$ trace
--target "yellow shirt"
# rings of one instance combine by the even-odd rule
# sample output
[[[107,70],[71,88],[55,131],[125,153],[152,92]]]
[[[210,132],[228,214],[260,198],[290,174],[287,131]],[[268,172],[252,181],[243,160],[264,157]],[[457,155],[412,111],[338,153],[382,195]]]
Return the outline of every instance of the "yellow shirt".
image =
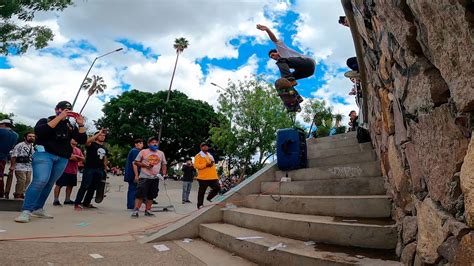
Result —
[[[215,164],[209,167],[207,164],[212,162],[213,160],[211,156],[202,152],[200,152],[195,156],[194,161],[194,167],[198,170],[198,174],[197,179],[200,180],[217,180],[218,178],[217,172]],[[205,157],[202,156],[205,155]]]

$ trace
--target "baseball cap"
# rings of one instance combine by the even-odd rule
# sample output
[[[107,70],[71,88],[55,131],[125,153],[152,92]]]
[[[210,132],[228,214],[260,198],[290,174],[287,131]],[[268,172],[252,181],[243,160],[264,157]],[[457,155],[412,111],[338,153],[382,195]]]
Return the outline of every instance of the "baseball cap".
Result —
[[[154,140],[159,141],[157,137],[152,137],[154,136],[150,137],[149,137],[147,141],[147,143],[149,143]]]
[[[10,119],[4,119],[0,121],[0,124],[4,124],[13,125],[13,121]]]
[[[209,146],[207,142],[202,142],[200,145],[200,147],[207,146]]]
[[[63,109],[61,110],[67,109],[72,110],[73,108],[71,103],[67,101],[60,101],[56,106],[57,109]]]

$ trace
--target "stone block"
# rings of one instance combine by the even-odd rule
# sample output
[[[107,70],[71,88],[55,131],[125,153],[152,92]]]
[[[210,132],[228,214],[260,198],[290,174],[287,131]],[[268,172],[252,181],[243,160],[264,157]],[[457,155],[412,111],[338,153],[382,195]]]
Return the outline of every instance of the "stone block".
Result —
[[[403,244],[407,244],[412,241],[415,240],[417,232],[417,217],[415,216],[406,216],[403,220],[403,227],[402,232]]]
[[[457,198],[449,194],[448,186],[453,180],[454,174],[459,171],[459,167],[462,163],[467,150],[468,141],[456,125],[447,104],[434,109],[434,110],[428,114],[422,115],[418,117],[418,123],[411,121],[409,126],[414,150],[424,177],[431,198],[436,201],[439,201],[444,208],[448,210],[454,210]]]
[[[445,220],[449,218],[449,215],[441,210],[436,205],[430,198],[426,198],[422,203],[417,206],[417,222],[418,226],[417,243],[417,253],[425,263],[435,263],[439,257],[437,250],[440,245],[444,242],[447,237],[449,232],[443,226]]]
[[[460,178],[461,188],[464,195],[464,204],[466,220],[467,224],[472,228],[474,228],[474,138],[471,138],[466,155],[464,158],[463,164],[461,168]]]
[[[406,1],[417,21],[417,38],[421,46],[424,53],[439,71],[449,87],[450,93],[459,110],[465,112],[474,110],[474,86],[472,80],[474,73],[474,53],[464,51],[474,51],[474,45],[472,19],[472,9],[470,12],[465,1]]]
[[[395,126],[393,121],[392,108],[392,104],[390,99],[389,98],[389,91],[385,89],[379,89],[379,95],[381,104],[382,114],[383,127],[384,131],[386,131],[388,135],[393,135],[395,132]]]
[[[417,246],[416,242],[413,242],[407,245],[406,245],[402,252],[400,260],[405,265],[413,265],[414,260],[416,252],[416,246]]]
[[[453,236],[451,236],[444,242],[439,246],[437,250],[439,255],[440,255],[444,258],[449,262],[451,263],[454,261],[455,253],[459,244],[459,241]]]
[[[421,168],[420,167],[419,160],[417,156],[417,154],[415,150],[415,147],[412,142],[408,142],[403,145],[403,150],[407,161],[409,166],[411,180],[412,190],[413,192],[417,192],[422,191],[422,185],[423,173]]]
[[[470,232],[470,233],[464,236],[461,240],[455,254],[453,265],[456,266],[471,265],[474,260],[474,232]]]
[[[393,136],[389,136],[388,141],[388,160],[390,167],[390,171],[387,173],[390,179],[390,183],[394,185],[397,193],[396,194],[394,200],[396,204],[405,210],[409,210],[412,203],[411,197],[409,193],[409,189],[410,185],[409,177],[405,174],[405,170],[397,149]]]

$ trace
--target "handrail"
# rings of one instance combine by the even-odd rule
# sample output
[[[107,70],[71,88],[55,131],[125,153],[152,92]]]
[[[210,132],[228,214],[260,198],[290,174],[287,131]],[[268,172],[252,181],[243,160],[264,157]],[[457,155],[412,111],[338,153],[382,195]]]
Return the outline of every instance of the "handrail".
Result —
[[[368,95],[367,77],[365,76],[367,75],[365,66],[363,48],[362,44],[362,40],[358,32],[357,25],[355,21],[352,4],[350,0],[341,0],[341,3],[344,9],[344,12],[349,22],[351,32],[356,52],[357,59],[359,68],[359,73],[362,85],[362,89],[363,99],[362,103],[363,121],[364,124],[368,123],[368,104],[367,106],[368,99],[367,95]]]

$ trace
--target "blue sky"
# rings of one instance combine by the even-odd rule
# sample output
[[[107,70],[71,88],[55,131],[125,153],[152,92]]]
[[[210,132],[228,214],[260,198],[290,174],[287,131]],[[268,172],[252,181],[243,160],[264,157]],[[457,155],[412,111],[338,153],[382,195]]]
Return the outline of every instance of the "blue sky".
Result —
[[[27,102],[28,96],[34,95],[40,106],[39,113],[46,112],[48,106],[59,100],[72,98],[77,88],[95,57],[120,47],[126,48],[122,52],[105,57],[97,61],[91,73],[103,76],[109,87],[104,96],[92,98],[84,113],[93,119],[99,118],[102,103],[126,90],[133,89],[152,91],[167,89],[176,53],[171,45],[176,37],[186,37],[191,45],[181,54],[173,88],[183,91],[190,97],[207,101],[215,106],[217,97],[216,88],[210,85],[211,81],[225,87],[228,79],[235,80],[253,74],[262,75],[272,83],[277,76],[277,66],[267,57],[267,51],[275,47],[265,33],[254,28],[257,23],[266,24],[290,47],[307,55],[313,56],[318,62],[315,75],[299,82],[297,89],[304,98],[318,98],[326,100],[338,112],[344,113],[354,108],[354,101],[347,95],[352,84],[341,75],[346,71],[345,59],[354,53],[349,30],[337,24],[338,16],[343,14],[339,1],[327,0],[304,0],[300,1],[270,0],[222,3],[222,1],[205,0],[200,4],[179,0],[172,3],[142,1],[130,6],[126,1],[118,0],[113,7],[103,1],[96,2],[80,1],[63,12],[39,14],[32,23],[49,26],[56,36],[50,47],[37,51],[33,49],[22,55],[0,56],[0,97],[11,99],[0,104],[0,111],[16,113],[20,120],[33,121],[37,115],[26,112],[17,107]],[[166,8],[167,12],[154,16],[161,8]],[[80,95],[79,104],[85,101],[85,95]]]

